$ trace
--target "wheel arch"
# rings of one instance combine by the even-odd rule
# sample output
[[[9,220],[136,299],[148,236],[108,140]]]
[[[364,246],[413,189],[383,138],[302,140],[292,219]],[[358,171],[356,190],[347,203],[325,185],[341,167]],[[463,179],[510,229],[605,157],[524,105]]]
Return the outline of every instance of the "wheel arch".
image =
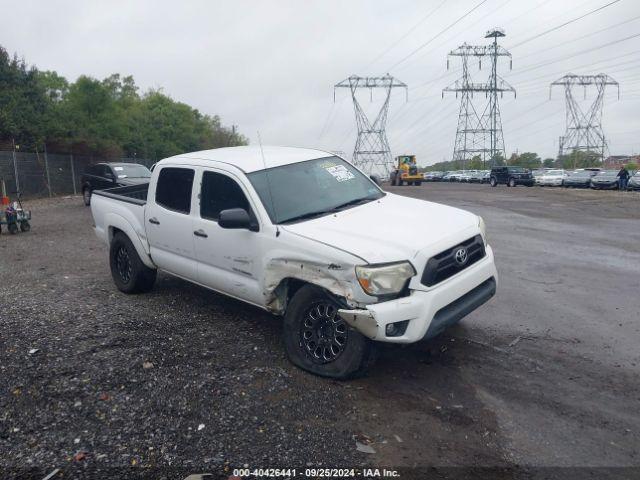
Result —
[[[298,291],[303,287],[308,285],[319,289],[324,292],[340,306],[346,308],[350,308],[346,298],[345,292],[330,287],[327,282],[317,281],[313,281],[292,276],[288,276],[281,279],[275,288],[272,289],[268,295],[267,308],[273,313],[279,315],[284,315],[291,300]]]
[[[151,259],[140,238],[132,226],[127,220],[120,216],[112,213],[108,215],[105,219],[108,226],[108,243],[111,244],[116,233],[120,232],[127,236],[132,243],[142,262],[148,267],[153,269],[157,268]]]

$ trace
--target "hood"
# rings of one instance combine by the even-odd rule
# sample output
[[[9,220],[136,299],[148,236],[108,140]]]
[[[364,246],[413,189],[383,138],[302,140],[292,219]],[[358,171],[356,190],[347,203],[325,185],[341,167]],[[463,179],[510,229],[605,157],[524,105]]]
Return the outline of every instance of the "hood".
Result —
[[[151,178],[136,178],[130,177],[132,178],[126,177],[128,178],[118,178],[116,182],[119,186],[124,186],[137,185],[142,184],[149,183],[150,179]]]
[[[388,193],[378,200],[330,215],[281,227],[287,231],[341,249],[359,257],[369,263],[380,263],[412,259],[421,251],[426,250],[429,256],[437,253],[479,233],[478,216],[464,210],[435,203]]]

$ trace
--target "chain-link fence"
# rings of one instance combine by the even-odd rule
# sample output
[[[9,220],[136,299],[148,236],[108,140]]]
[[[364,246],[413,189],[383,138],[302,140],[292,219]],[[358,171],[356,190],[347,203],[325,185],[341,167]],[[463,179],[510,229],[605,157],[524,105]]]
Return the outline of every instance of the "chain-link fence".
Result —
[[[150,167],[155,161],[138,158],[105,158],[85,155],[57,154],[38,152],[0,151],[0,181],[4,180],[7,193],[11,196],[19,190],[24,197],[39,197],[76,194],[80,192],[81,187],[80,182],[81,175],[92,165],[102,162],[116,162],[139,163]]]

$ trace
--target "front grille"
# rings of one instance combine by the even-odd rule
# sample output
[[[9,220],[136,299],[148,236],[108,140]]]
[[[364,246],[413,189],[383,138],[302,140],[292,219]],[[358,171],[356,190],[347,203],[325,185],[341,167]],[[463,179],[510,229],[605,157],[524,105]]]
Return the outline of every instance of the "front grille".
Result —
[[[422,276],[421,283],[427,286],[432,286],[441,282],[472,265],[482,259],[486,254],[483,240],[480,234],[463,242],[436,255],[428,260],[424,272]],[[467,252],[467,261],[461,265],[456,261],[455,254],[463,246]]]

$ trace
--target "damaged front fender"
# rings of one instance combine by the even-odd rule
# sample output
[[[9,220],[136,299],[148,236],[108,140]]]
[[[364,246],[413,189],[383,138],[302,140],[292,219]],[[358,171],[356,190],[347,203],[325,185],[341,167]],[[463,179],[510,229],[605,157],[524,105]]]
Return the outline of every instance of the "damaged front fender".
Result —
[[[355,300],[354,283],[354,265],[347,266],[334,263],[325,263],[309,260],[271,259],[265,267],[265,284],[264,293],[266,306],[269,311],[280,315],[285,312],[289,295],[289,284],[291,280],[297,280],[321,287],[345,302],[349,307],[356,307],[360,304]]]

